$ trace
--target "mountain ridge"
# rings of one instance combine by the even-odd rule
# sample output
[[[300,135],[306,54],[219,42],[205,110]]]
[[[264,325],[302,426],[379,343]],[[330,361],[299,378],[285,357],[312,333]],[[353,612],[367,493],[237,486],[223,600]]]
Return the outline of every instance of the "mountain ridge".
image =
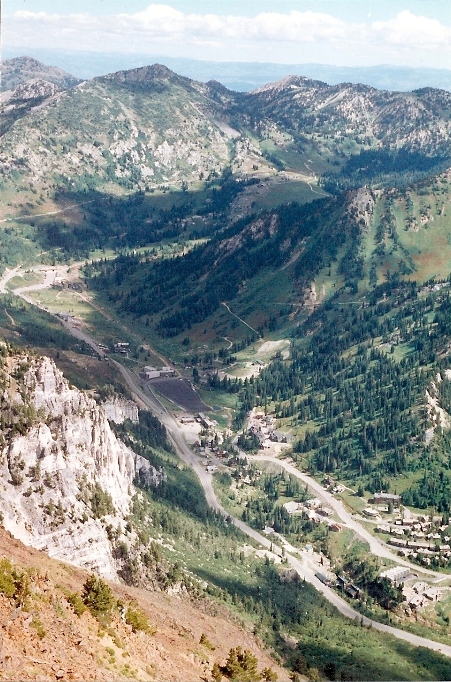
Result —
[[[228,165],[244,177],[260,177],[265,174],[276,175],[282,169],[305,174],[308,160],[313,159],[313,173],[324,172],[328,163],[342,165],[343,160],[368,149],[415,150],[427,156],[449,153],[447,142],[451,129],[450,104],[451,94],[429,89],[406,94],[378,91],[370,87],[345,84],[333,86],[300,77],[289,77],[248,94],[235,93],[213,83],[201,83],[179,76],[161,64],[107,75],[79,85],[43,102],[32,111],[34,127],[28,126],[26,114],[10,126],[2,139],[1,162],[4,174],[3,187],[8,188],[15,172],[44,199],[52,195],[49,189],[50,176],[55,179],[57,187],[84,191],[98,187],[108,191],[141,190],[198,183],[211,175],[220,174]],[[232,141],[216,122],[223,121],[237,139]]]
[[[251,91],[270,81],[276,81],[290,72],[303,73],[310,78],[324,81],[330,84],[347,81],[367,83],[378,89],[408,91],[431,85],[437,88],[451,90],[451,75],[448,69],[416,68],[383,64],[364,67],[337,66],[324,64],[307,63],[303,64],[282,64],[263,62],[219,62],[177,58],[156,54],[149,58],[149,54],[111,53],[106,54],[80,51],[75,52],[38,48],[34,48],[33,52],[40,61],[61,64],[67,71],[76,73],[85,80],[124,68],[136,68],[148,63],[149,59],[167,64],[174,71],[196,80],[205,82],[212,79],[222,82],[230,89],[240,91]],[[11,58],[18,56],[18,48],[13,52],[4,46],[3,53]]]
[[[53,83],[63,90],[68,89],[82,82],[83,81],[60,68],[55,66],[49,66],[29,56],[22,56],[1,61],[1,91],[14,89],[18,85],[34,79],[41,79]]]

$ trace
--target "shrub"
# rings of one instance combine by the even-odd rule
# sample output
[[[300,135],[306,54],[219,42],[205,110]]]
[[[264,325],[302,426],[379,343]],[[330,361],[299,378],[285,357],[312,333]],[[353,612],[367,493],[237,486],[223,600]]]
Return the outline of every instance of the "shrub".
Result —
[[[110,494],[102,489],[102,488],[97,482],[91,487],[90,504],[94,518],[100,519],[109,514],[111,515],[115,514],[115,510],[112,498]]]
[[[215,650],[215,646],[211,643],[205,633],[202,633],[200,639],[200,644],[203,645],[212,651]]]
[[[221,674],[234,682],[257,682],[262,678],[258,672],[257,667],[258,659],[253,655],[249,649],[244,650],[239,646],[235,648],[231,648],[225,665],[220,667]]]
[[[90,575],[87,579],[83,587],[82,600],[83,602],[95,616],[106,615],[115,607],[116,603],[114,596],[110,587],[100,578],[94,575]]]
[[[222,671],[221,673],[221,668],[217,662],[215,662],[212,669],[212,678],[213,682],[221,682],[223,678]]]
[[[76,615],[80,617],[85,611],[86,607],[81,597],[78,593],[71,593],[67,596],[67,600],[72,607]]]
[[[125,616],[125,620],[127,624],[131,625],[133,632],[143,631],[151,635],[155,634],[156,628],[150,625],[146,616],[139,608],[133,605],[129,605],[126,612]]]
[[[15,585],[13,569],[11,563],[6,559],[4,558],[0,560],[0,592],[11,598],[15,595],[16,585]]]
[[[17,603],[21,606],[23,606],[27,597],[30,595],[30,580],[28,574],[24,573],[20,574],[14,571],[15,577],[15,592],[14,596]]]
[[[17,569],[13,567],[10,561],[4,558],[0,560],[0,592],[11,598],[13,597],[19,605],[23,605],[26,598],[30,595],[29,577],[27,573],[20,573]]]
[[[43,625],[40,620],[35,617],[33,617],[31,621],[30,625],[36,629],[39,638],[42,639],[46,636],[46,631]]]

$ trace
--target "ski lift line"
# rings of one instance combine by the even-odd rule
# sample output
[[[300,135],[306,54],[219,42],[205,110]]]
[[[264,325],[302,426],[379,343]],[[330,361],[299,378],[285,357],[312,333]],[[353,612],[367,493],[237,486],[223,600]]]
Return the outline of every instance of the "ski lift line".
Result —
[[[257,334],[258,338],[262,338],[260,333],[249,325],[247,322],[237,315],[231,311],[231,310],[227,303],[223,302],[221,302],[221,306],[222,305],[227,309],[229,313],[250,329],[256,334]]]

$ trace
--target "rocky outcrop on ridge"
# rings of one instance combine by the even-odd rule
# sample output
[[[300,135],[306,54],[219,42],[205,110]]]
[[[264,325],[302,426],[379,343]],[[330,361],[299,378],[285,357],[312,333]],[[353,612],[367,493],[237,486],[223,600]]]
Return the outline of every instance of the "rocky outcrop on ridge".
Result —
[[[165,475],[124,445],[113,433],[104,412],[93,399],[69,384],[50,359],[28,355],[4,357],[0,388],[2,411],[0,461],[0,507],[4,527],[26,544],[45,551],[51,556],[96,572],[110,579],[118,580],[118,568],[111,539],[111,529],[121,532],[130,509],[132,497],[136,492],[132,484],[136,475],[148,485],[158,485]]]

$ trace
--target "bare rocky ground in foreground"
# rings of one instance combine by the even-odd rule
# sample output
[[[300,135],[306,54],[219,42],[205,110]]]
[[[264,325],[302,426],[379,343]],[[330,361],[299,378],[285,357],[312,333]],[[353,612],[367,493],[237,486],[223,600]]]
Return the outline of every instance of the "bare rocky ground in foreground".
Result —
[[[156,628],[155,634],[149,635],[143,632],[133,633],[131,627],[121,620],[120,614],[114,615],[109,626],[102,628],[88,610],[77,617],[65,597],[66,592],[80,592],[88,574],[74,567],[49,559],[44,553],[26,547],[7,532],[0,528],[0,559],[6,557],[21,570],[27,570],[31,576],[31,596],[26,599],[24,608],[17,608],[14,601],[0,595],[0,680],[121,680],[130,679],[168,682],[193,681],[209,679],[212,666],[215,661],[223,663],[230,648],[240,645],[251,650],[259,658],[259,669],[268,666],[276,670],[281,682],[289,680],[286,671],[278,667],[250,633],[243,630],[226,609],[206,600],[192,601],[186,596],[147,591],[111,584],[116,598],[125,603],[135,602],[147,616],[150,624]],[[198,643],[203,632],[215,650]]]

